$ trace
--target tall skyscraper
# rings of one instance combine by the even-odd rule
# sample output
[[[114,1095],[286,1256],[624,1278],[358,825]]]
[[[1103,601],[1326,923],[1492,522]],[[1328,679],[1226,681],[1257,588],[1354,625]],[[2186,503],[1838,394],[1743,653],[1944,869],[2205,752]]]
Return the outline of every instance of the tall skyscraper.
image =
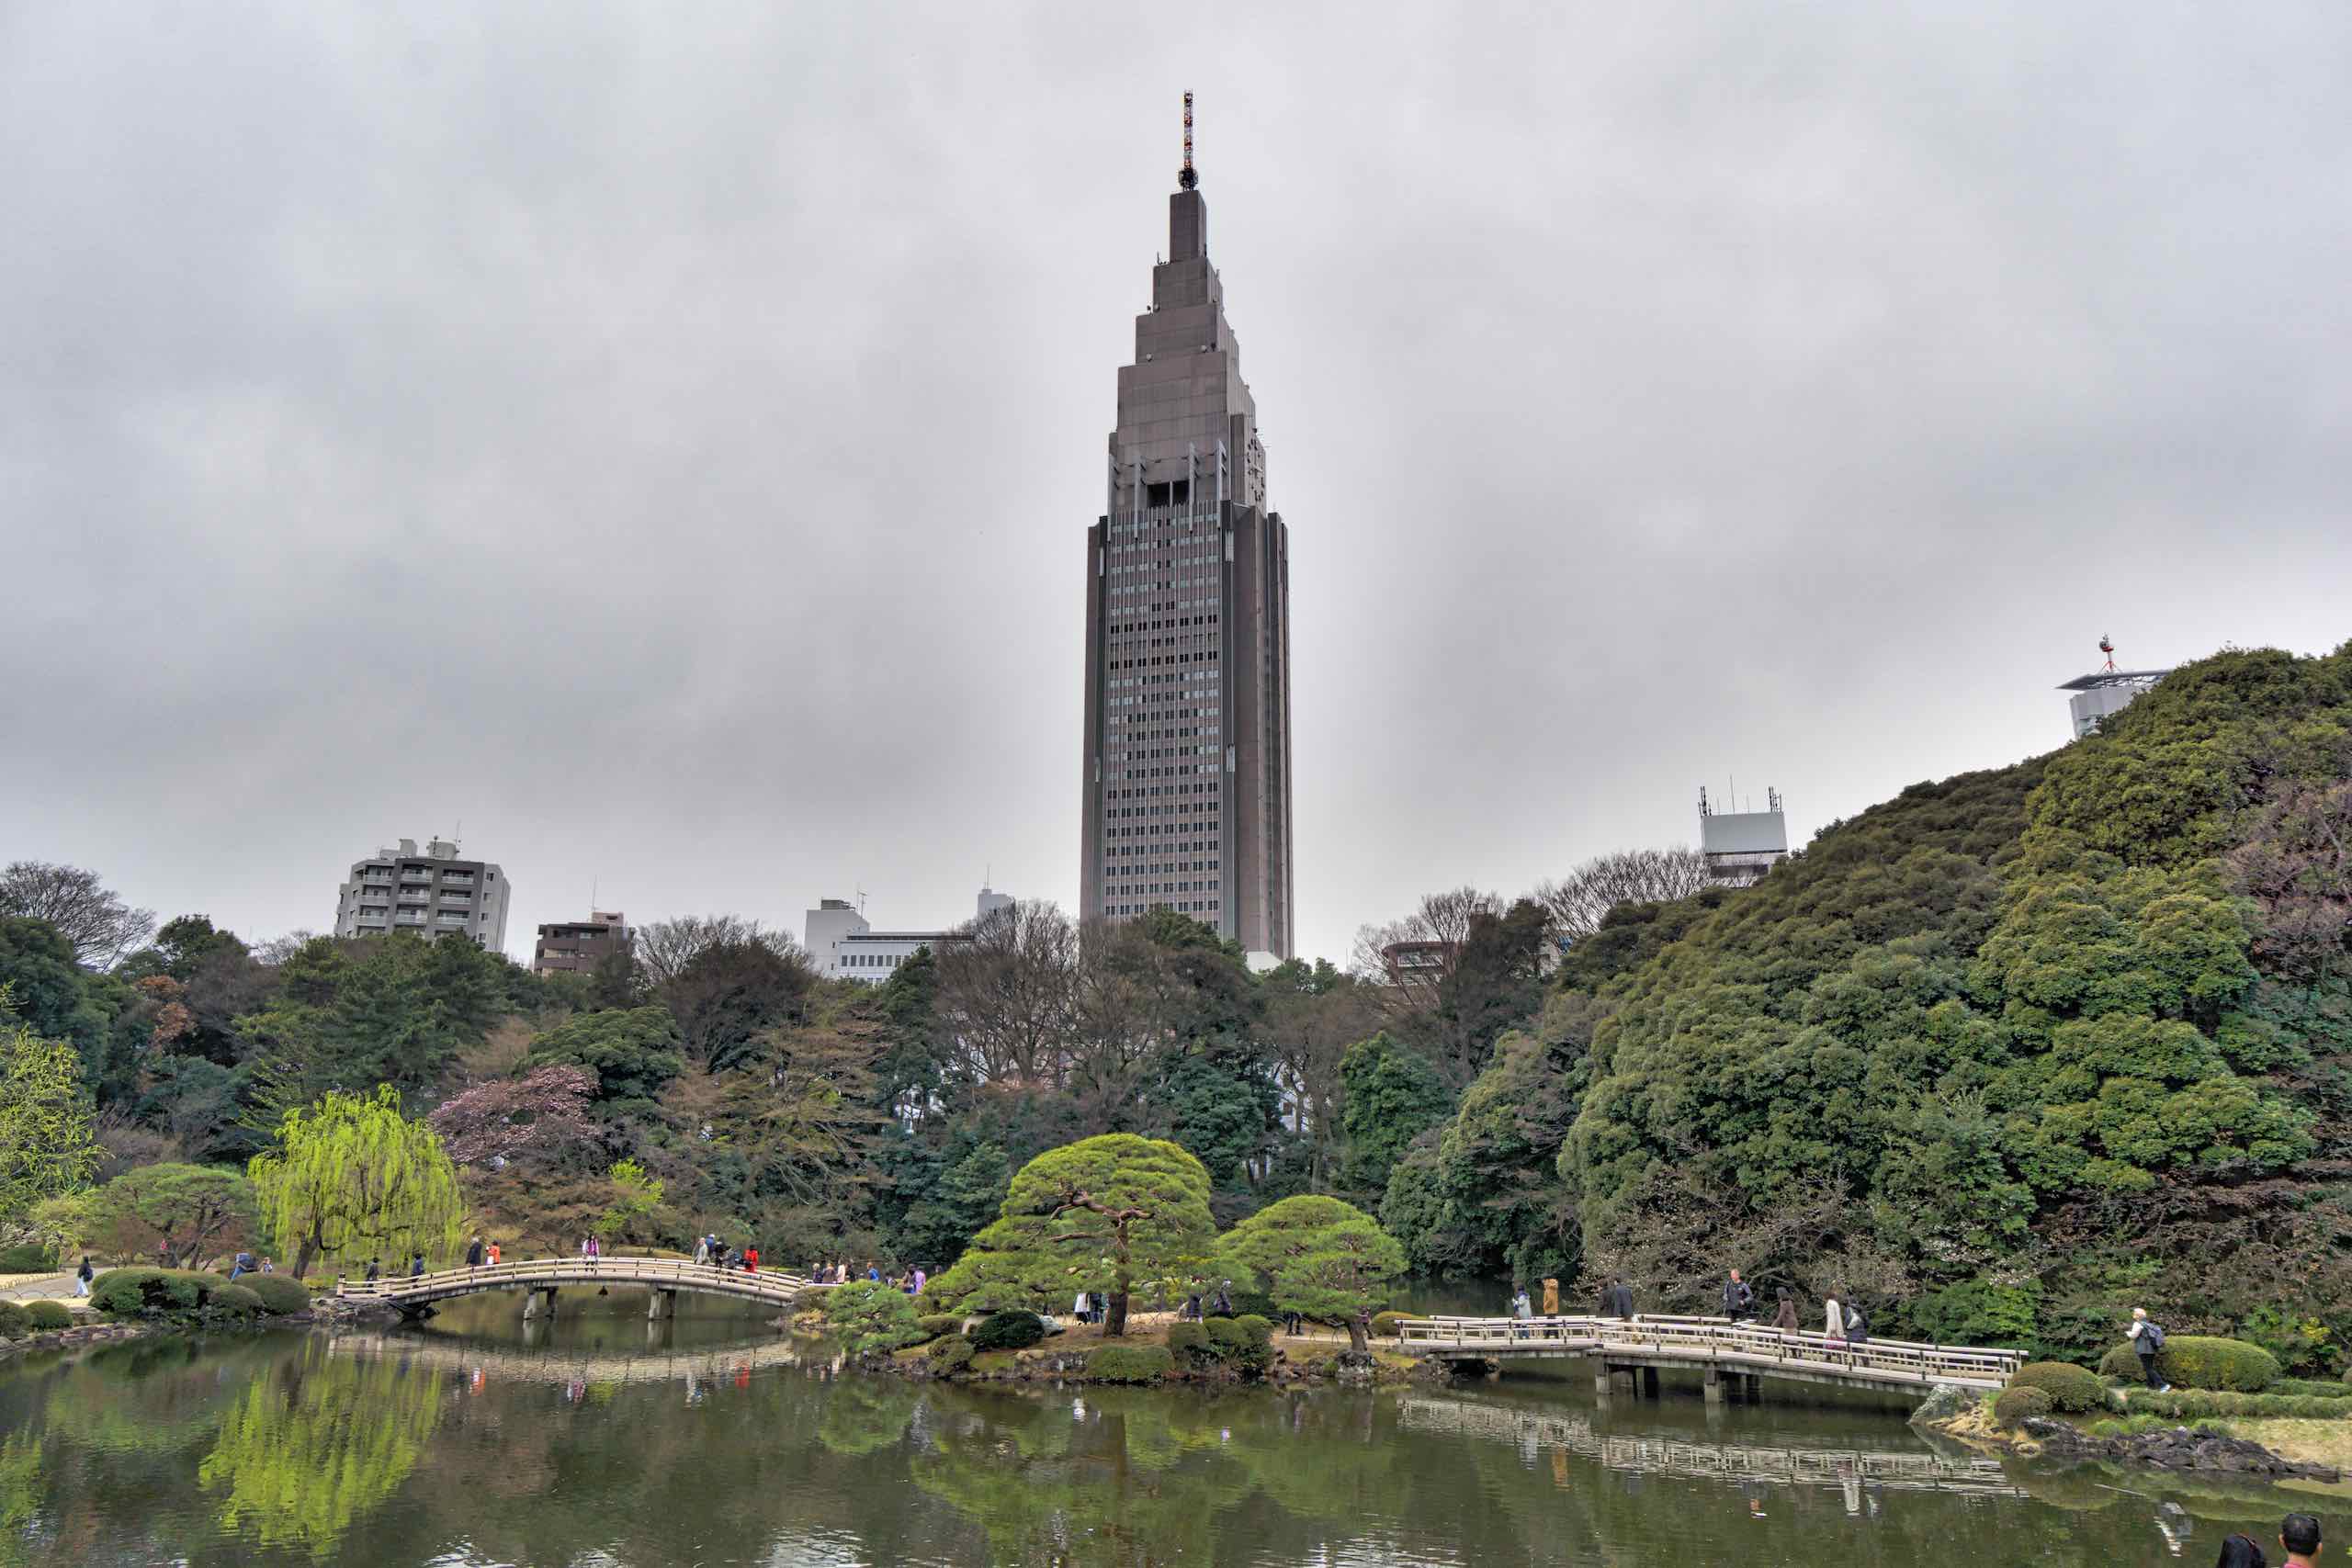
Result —
[[[1136,320],[1136,359],[1118,372],[1118,424],[1109,438],[1105,513],[1089,532],[1081,899],[1084,914],[1123,921],[1160,905],[1196,917],[1251,952],[1291,957],[1294,933],[1286,526],[1268,504],[1265,456],[1216,271],[1207,257],[1205,206],[1191,159],[1191,98],[1186,95],[1184,162],[1170,206],[1169,257],[1154,268],[1151,309]]]

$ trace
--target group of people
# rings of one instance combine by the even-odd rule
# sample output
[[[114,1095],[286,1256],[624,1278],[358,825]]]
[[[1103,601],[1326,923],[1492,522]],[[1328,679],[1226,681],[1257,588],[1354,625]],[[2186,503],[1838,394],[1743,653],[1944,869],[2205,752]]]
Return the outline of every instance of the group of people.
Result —
[[[1204,1293],[1198,1280],[1181,1304],[1178,1315],[1182,1321],[1200,1321],[1205,1316],[1233,1316],[1234,1313],[1231,1296],[1232,1280],[1224,1280],[1213,1292]]]
[[[1832,1295],[1824,1300],[1824,1332],[1832,1340],[1844,1345],[1860,1344],[1868,1340],[1869,1316],[1859,1302]],[[1758,1301],[1754,1290],[1736,1269],[1730,1270],[1720,1292],[1724,1317],[1736,1324],[1754,1320]],[[1630,1321],[1637,1316],[1633,1290],[1620,1276],[1609,1276],[1598,1297],[1598,1315]],[[1795,1297],[1787,1286],[1778,1288],[1776,1308],[1770,1325],[1783,1332],[1798,1332],[1802,1326]],[[1534,1314],[1532,1303],[1524,1283],[1517,1283],[1510,1301],[1510,1314],[1519,1322],[1530,1322]]]
[[[2316,1568],[2323,1544],[2322,1525],[2316,1517],[2300,1512],[2287,1514],[2279,1526],[2278,1543],[2283,1551],[2283,1568]],[[2227,1537],[2222,1542],[2215,1568],[2271,1568],[2264,1548],[2241,1532]]]
[[[234,1255],[229,1278],[232,1283],[245,1273],[274,1273],[274,1262],[267,1255],[263,1256],[256,1264],[254,1255],[248,1251],[240,1251]]]
[[[495,1240],[485,1243],[482,1237],[478,1235],[470,1238],[465,1256],[466,1266],[469,1269],[499,1266],[501,1259],[501,1246]]]
[[[407,1274],[411,1278],[421,1278],[425,1272],[425,1257],[422,1250],[412,1252]],[[365,1280],[371,1282],[379,1280],[382,1276],[380,1258],[371,1258],[367,1265],[364,1275]]]
[[[694,1260],[696,1264],[752,1273],[757,1273],[760,1255],[756,1243],[748,1242],[740,1247],[728,1246],[716,1233],[698,1237]]]
[[[929,1275],[927,1265],[918,1264],[909,1269],[887,1270],[877,1262],[870,1259],[861,1275],[847,1260],[836,1260],[829,1263],[820,1262],[812,1267],[810,1277],[814,1282],[823,1284],[847,1284],[856,1280],[887,1284],[907,1295],[921,1295],[927,1285]]]

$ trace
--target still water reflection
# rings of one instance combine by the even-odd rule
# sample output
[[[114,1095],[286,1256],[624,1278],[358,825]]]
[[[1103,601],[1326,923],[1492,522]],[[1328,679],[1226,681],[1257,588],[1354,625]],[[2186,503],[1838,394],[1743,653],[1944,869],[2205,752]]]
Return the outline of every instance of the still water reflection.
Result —
[[[2267,1532],[2290,1505],[2332,1515],[2337,1496],[2192,1489],[2095,1470],[2059,1472],[1938,1452],[1882,1404],[1738,1406],[1711,1414],[1695,1396],[1596,1402],[1588,1380],[1534,1377],[1472,1389],[1378,1393],[947,1388],[838,1374],[719,1303],[649,1329],[640,1294],[570,1302],[553,1327],[515,1322],[514,1303],[478,1298],[423,1331],[138,1342],[0,1371],[0,1564],[114,1564],[1329,1563],[1795,1564],[1943,1562],[2103,1564],[2211,1560],[2230,1528]]]

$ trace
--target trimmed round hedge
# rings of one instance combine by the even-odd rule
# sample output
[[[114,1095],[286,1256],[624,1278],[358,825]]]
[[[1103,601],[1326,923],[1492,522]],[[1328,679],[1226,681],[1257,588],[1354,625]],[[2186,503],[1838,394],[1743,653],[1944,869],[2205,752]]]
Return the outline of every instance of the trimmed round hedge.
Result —
[[[241,1317],[261,1315],[267,1311],[262,1296],[242,1281],[222,1284],[213,1290],[208,1303],[208,1310]]]
[[[2274,1355],[2258,1346],[2227,1337],[2181,1335],[2169,1337],[2155,1360],[2157,1374],[2164,1381],[2183,1388],[2260,1393],[2278,1380],[2281,1369]],[[2111,1348],[2102,1358],[2098,1368],[2101,1375],[2137,1380],[2141,1368],[2135,1352],[2126,1344]]]
[[[944,1376],[962,1371],[969,1366],[976,1353],[973,1341],[960,1335],[951,1335],[937,1338],[927,1348],[926,1354],[936,1374]]]
[[[25,1312],[30,1329],[35,1332],[50,1332],[71,1326],[73,1313],[60,1301],[43,1299],[26,1303]]]
[[[970,1337],[977,1350],[986,1351],[1023,1349],[1035,1346],[1045,1337],[1044,1325],[1035,1312],[1014,1309],[993,1313],[971,1331]]]
[[[1170,1325],[1166,1332],[1165,1342],[1171,1352],[1189,1352],[1206,1353],[1209,1346],[1208,1333],[1204,1325],[1195,1321],[1178,1321]]]
[[[288,1276],[257,1273],[243,1276],[236,1282],[237,1288],[247,1291],[258,1299],[261,1310],[272,1315],[287,1315],[307,1312],[312,1303],[311,1294],[300,1282]]]
[[[130,1315],[152,1311],[158,1313],[194,1313],[209,1302],[212,1292],[229,1283],[223,1277],[205,1271],[135,1267],[107,1270],[96,1276],[90,1298],[96,1310],[114,1316]]]
[[[13,1302],[0,1301],[0,1339],[12,1339],[23,1337],[31,1330],[28,1314],[23,1306]]]
[[[2081,1414],[2106,1406],[2106,1392],[2098,1377],[2087,1370],[2065,1362],[2030,1362],[2018,1370],[2009,1379],[2008,1388],[2036,1388],[2048,1394],[2053,1408],[2064,1413]]]
[[[1139,1383],[1157,1382],[1167,1376],[1173,1367],[1173,1359],[1167,1347],[1155,1345],[1121,1346],[1106,1344],[1091,1352],[1087,1360],[1087,1374],[1097,1382]]]
[[[2053,1407],[2050,1395],[2039,1387],[2025,1386],[2006,1388],[1994,1401],[1993,1416],[2002,1427],[2014,1427],[2025,1419],[2048,1416]]]

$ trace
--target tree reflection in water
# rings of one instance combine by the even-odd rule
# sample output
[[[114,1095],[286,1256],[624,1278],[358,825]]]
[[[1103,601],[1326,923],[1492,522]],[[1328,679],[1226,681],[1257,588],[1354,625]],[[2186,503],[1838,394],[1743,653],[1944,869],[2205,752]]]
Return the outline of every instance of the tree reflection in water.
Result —
[[[445,1380],[439,1372],[331,1353],[325,1341],[306,1341],[300,1355],[253,1379],[224,1421],[216,1445],[198,1469],[198,1483],[209,1493],[220,1493],[220,1518],[223,1530],[273,1546],[300,1546],[322,1561],[354,1522],[387,1500],[415,1467],[440,1420]]]

